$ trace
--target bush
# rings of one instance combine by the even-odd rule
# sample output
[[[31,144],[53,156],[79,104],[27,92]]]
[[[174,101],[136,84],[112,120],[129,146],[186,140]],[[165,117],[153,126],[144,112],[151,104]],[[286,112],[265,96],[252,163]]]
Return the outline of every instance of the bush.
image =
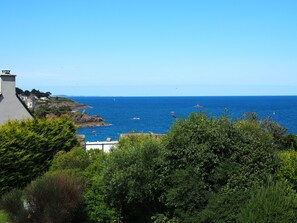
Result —
[[[244,223],[255,223],[253,222],[264,223],[268,222],[271,223],[292,223],[297,222],[297,214],[296,210],[297,206],[297,199],[296,194],[292,192],[288,192],[284,184],[279,182],[277,183],[270,182],[267,186],[256,189],[252,197],[242,209],[239,216],[239,222]]]
[[[106,187],[107,199],[112,206],[116,208],[123,218],[123,222],[151,222],[151,217],[157,213],[162,213],[164,205],[160,202],[160,198],[163,189],[161,172],[161,161],[162,147],[160,141],[149,137],[140,136],[138,137],[132,136],[132,137],[121,140],[119,147],[111,152],[108,161],[104,170],[104,183]]]
[[[277,174],[278,178],[287,185],[288,188],[297,191],[297,152],[293,150],[288,150],[290,151],[283,151],[279,153],[280,166],[278,171]]]
[[[107,198],[106,190],[106,186],[103,180],[103,171],[106,166],[106,160],[109,155],[100,150],[89,150],[88,154],[91,160],[91,163],[85,171],[85,175],[87,179],[86,188],[84,195],[84,205],[83,210],[86,216],[86,222],[93,223],[98,223],[113,222],[119,218],[118,212],[108,204],[111,204]]]
[[[81,204],[83,185],[81,181],[73,176],[67,175],[59,173],[49,175],[45,175],[30,183],[23,191],[15,189],[4,195],[1,200],[1,207],[8,215],[11,221],[17,223],[23,223],[27,222],[38,223],[42,222],[45,223],[63,223],[72,222]]]
[[[24,223],[29,222],[28,218],[28,214],[24,208],[23,201],[24,203],[23,196],[23,192],[19,189],[13,189],[13,190],[7,193],[1,197],[0,206],[0,208],[4,210],[7,215],[9,219],[12,223]]]
[[[82,148],[80,147],[73,147],[69,152],[63,151],[59,151],[55,156],[53,160],[52,164],[50,168],[50,172],[61,171],[71,174],[76,174],[77,176],[84,177],[84,172],[86,168],[90,165],[91,161],[89,154]]]
[[[284,136],[283,140],[282,144],[283,143],[284,148],[293,150],[297,150],[297,136],[292,134],[287,134],[289,135]]]
[[[33,222],[48,222],[63,223],[72,222],[80,206],[82,200],[82,196],[83,186],[82,182],[73,176],[62,174],[64,173],[57,173],[53,175],[46,175],[32,182],[29,186],[25,188],[24,195],[25,193],[25,200],[27,204],[27,210],[29,213]]]
[[[103,170],[107,156],[103,151],[99,150],[92,150],[86,151],[81,148],[74,148],[69,152],[61,151],[57,153],[53,161],[50,171],[52,173],[58,172],[62,172],[74,175],[84,180],[85,184],[85,189],[83,193],[84,198],[80,210],[81,217],[84,218],[80,221],[92,223],[109,222],[113,222],[118,216],[115,210],[107,205],[106,199],[105,188],[102,177],[103,173]]]
[[[47,171],[51,164],[53,158],[56,153],[61,150],[69,151],[74,146],[77,144],[76,133],[76,127],[72,122],[65,118],[48,121],[46,120],[35,120],[11,121],[0,126],[0,195],[16,187],[23,187],[33,179]]]
[[[224,192],[230,194],[250,189],[256,184],[261,184],[267,175],[274,173],[277,167],[276,154],[275,156],[276,148],[272,134],[261,126],[258,122],[245,120],[233,121],[224,116],[220,118],[210,118],[204,113],[192,114],[185,120],[179,120],[173,125],[171,130],[164,140],[165,148],[165,163],[164,167],[166,179],[166,190],[164,194],[164,201],[167,205],[167,208],[173,210],[173,216],[180,218],[182,222],[196,222],[196,216],[207,207],[213,194]],[[235,216],[237,210],[229,214]],[[217,208],[225,209],[224,205]],[[216,210],[218,213],[224,210]]]
[[[0,210],[0,223],[9,223],[9,219],[6,213]]]

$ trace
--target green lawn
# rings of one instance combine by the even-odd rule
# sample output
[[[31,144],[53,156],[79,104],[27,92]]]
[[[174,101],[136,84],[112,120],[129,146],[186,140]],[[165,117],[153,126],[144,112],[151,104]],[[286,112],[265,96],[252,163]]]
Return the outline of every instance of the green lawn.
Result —
[[[9,223],[7,215],[2,211],[0,209],[0,223]]]

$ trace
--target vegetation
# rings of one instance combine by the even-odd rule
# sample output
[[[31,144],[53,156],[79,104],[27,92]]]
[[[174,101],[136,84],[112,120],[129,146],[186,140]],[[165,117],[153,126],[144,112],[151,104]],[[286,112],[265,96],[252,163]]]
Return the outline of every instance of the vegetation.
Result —
[[[85,189],[83,193],[84,200],[81,207],[80,215],[84,217],[84,222],[88,222],[93,223],[97,222],[101,223],[106,222],[112,222],[118,218],[118,215],[115,209],[111,208],[108,204],[105,191],[106,187],[103,183],[102,177],[103,173],[102,171],[105,166],[105,163],[107,158],[107,154],[100,150],[92,150],[87,152],[81,148],[76,147],[69,152],[62,151],[56,154],[52,167],[49,171],[53,173],[62,171],[62,172],[80,177],[85,183]]]
[[[77,178],[73,176],[60,173],[51,174],[45,175],[33,181],[26,187],[24,191],[18,190],[16,189],[3,196],[1,202],[1,207],[8,215],[11,222],[21,223],[22,222],[32,222],[36,223],[43,222],[48,222],[63,223],[72,222],[75,218],[82,199],[81,195],[83,187],[82,182]]]
[[[76,135],[75,137],[76,127],[72,122],[65,118],[61,119],[56,119],[51,121],[38,119],[34,120],[15,121],[11,121],[0,126],[0,194],[10,190],[15,187],[23,187],[32,180],[49,169],[53,158],[56,153],[61,150],[68,151],[77,144]]]
[[[287,191],[286,187],[283,183],[270,181],[267,185],[258,188],[253,191],[253,195],[243,207],[241,210],[239,217],[239,221],[243,223],[265,222],[278,223],[292,223],[297,222],[297,214],[296,210],[297,204],[297,199],[296,194],[292,191]]]
[[[27,90],[23,91],[22,89],[18,88],[16,88],[16,92],[18,95],[22,95],[27,96],[34,95],[39,98],[43,97],[47,97],[51,96],[51,92],[42,92],[38,90],[34,89],[30,90],[32,91]]]
[[[69,120],[60,119],[59,124],[42,120],[27,122],[11,122],[1,127],[0,135],[1,188],[5,188],[2,193],[9,191],[1,197],[0,210],[4,210],[11,222],[71,222],[102,223],[107,222],[184,223],[200,222],[205,223],[228,222],[297,222],[297,167],[296,136],[287,135],[284,128],[267,119],[261,120],[254,114],[245,114],[244,119],[232,120],[225,116],[219,118],[209,117],[205,113],[192,114],[186,119],[176,121],[167,135],[160,139],[139,135],[121,139],[119,145],[108,153],[98,150],[87,151],[75,146],[74,133],[75,129]],[[54,207],[58,204],[62,207],[57,211]],[[36,168],[40,170],[38,174]]]
[[[7,214],[3,211],[0,210],[0,223],[9,223],[9,220]]]
[[[104,171],[104,176],[103,181],[106,186],[106,192],[108,201],[121,215],[124,222],[149,222],[152,215],[163,211],[164,204],[160,200],[163,190],[162,170],[161,167],[162,162],[161,158],[162,148],[161,142],[153,138],[145,136],[135,137],[132,136],[121,141],[119,148],[113,151],[110,155]]]

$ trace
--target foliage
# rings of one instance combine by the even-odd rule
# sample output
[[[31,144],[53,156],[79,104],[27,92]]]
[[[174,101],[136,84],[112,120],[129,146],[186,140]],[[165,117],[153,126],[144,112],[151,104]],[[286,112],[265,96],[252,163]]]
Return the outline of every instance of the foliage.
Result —
[[[297,191],[297,152],[293,150],[288,150],[290,151],[283,151],[279,153],[280,166],[278,171],[277,174],[278,178],[283,182],[286,183],[287,187],[296,191]]]
[[[33,179],[45,172],[50,166],[53,158],[56,153],[61,150],[69,151],[74,146],[77,144],[76,133],[76,127],[72,122],[65,118],[50,121],[37,119],[35,120],[11,121],[0,126],[0,194],[1,194],[15,187],[23,187]]]
[[[152,216],[153,223],[180,223],[179,219],[177,218],[170,218],[163,214],[158,214],[154,216]]]
[[[28,214],[25,210],[23,204],[23,194],[21,190],[19,189],[14,189],[12,190],[1,197],[0,204],[0,208],[5,211],[9,219],[12,223],[23,223],[27,222]]]
[[[69,152],[63,151],[59,151],[55,156],[53,160],[52,164],[50,168],[50,172],[62,171],[71,174],[75,174],[82,177],[84,176],[84,172],[86,168],[90,165],[91,161],[89,154],[82,148],[80,147],[73,147]]]
[[[18,94],[22,94],[26,96],[28,96],[32,94],[33,95],[34,95],[39,98],[44,97],[49,97],[51,94],[51,92],[44,92],[34,89],[33,89],[30,91],[26,90],[24,91],[21,89],[16,87],[16,93]]]
[[[246,223],[253,223],[255,222],[264,223],[268,222],[273,223],[284,223],[291,222],[289,223],[297,222],[297,214],[296,210],[297,206],[297,199],[296,194],[291,191],[287,191],[286,187],[283,183],[277,182],[269,182],[266,186],[256,189],[252,197],[242,209],[239,215],[239,222]]]
[[[288,147],[287,147],[286,143],[288,136],[286,135],[287,131],[287,129],[280,125],[269,117],[262,120],[260,118],[256,113],[252,112],[248,112],[243,114],[244,119],[250,123],[257,123],[263,130],[268,132],[271,136],[272,135],[274,143],[279,149],[283,149],[280,147],[290,148]],[[289,140],[290,142],[290,138],[289,136]]]
[[[83,195],[84,199],[80,209],[81,216],[84,218],[84,222],[94,223],[107,222],[113,222],[118,216],[115,210],[107,205],[105,193],[105,186],[102,179],[102,173],[107,155],[103,151],[99,150],[94,150],[86,151],[83,149],[78,147],[73,149],[69,152],[61,151],[57,153],[53,161],[50,171],[52,173],[61,171],[70,174],[75,175],[84,180],[85,184],[85,190],[83,191]]]
[[[82,194],[83,186],[82,182],[77,178],[70,175],[66,175],[62,173],[57,173],[52,175],[46,175],[32,182],[29,186],[25,188],[25,195],[27,206],[27,210],[31,217],[33,222],[48,222],[63,223],[72,222],[80,205],[82,199],[81,194]]]
[[[19,223],[27,222],[38,223],[42,222],[47,223],[55,222],[56,223],[63,223],[72,222],[80,205],[83,186],[82,182],[77,178],[73,176],[62,174],[64,173],[57,173],[45,175],[32,182],[25,188],[24,192],[20,190],[13,190],[2,197],[1,204],[1,208],[3,208],[9,216],[12,222]]]
[[[6,213],[0,210],[0,223],[9,223],[9,219]]]
[[[234,191],[221,191],[209,195],[209,199],[207,204],[205,208],[195,216],[194,214],[192,221],[200,222],[204,223],[213,222],[221,223],[228,222],[237,222],[239,212],[244,205],[246,201],[250,198],[250,194],[251,190],[238,190]]]
[[[285,135],[283,138],[282,143],[284,147],[284,148],[289,149],[297,150],[297,136],[292,134],[287,134],[289,135]]]
[[[221,191],[231,194],[241,190],[247,190],[255,184],[262,182],[266,175],[274,173],[277,166],[275,158],[275,145],[273,137],[271,133],[267,131],[257,122],[242,120],[236,122],[231,120],[226,115],[219,118],[208,118],[206,114],[202,113],[195,114],[193,113],[185,120],[179,120],[175,123],[167,136],[164,140],[166,150],[165,155],[165,175],[168,176],[166,180],[166,190],[164,197],[167,207],[172,209],[174,216],[181,218],[182,222],[195,222],[195,218],[201,211],[205,209],[210,201],[211,196]]]
[[[86,168],[85,172],[85,176],[87,179],[86,185],[86,189],[84,193],[84,205],[83,210],[89,223],[97,223],[114,222],[119,217],[117,211],[108,204],[109,203],[106,197],[106,186],[103,181],[103,170],[106,165],[107,154],[100,150],[92,150],[88,151],[89,158],[90,156],[91,161],[90,165]]]
[[[162,193],[162,185],[161,166],[162,158],[161,160],[162,147],[160,141],[152,138],[143,136],[135,137],[131,136],[121,141],[119,147],[111,152],[111,153],[104,169],[104,183],[106,187],[107,198],[111,205],[117,209],[121,213],[124,222],[150,222],[152,215],[163,212],[163,205],[160,201],[160,197]]]
[[[59,117],[60,116],[63,114],[66,114],[71,111],[71,108],[69,106],[55,107],[50,107],[46,105],[42,106],[40,106],[34,110],[34,115],[39,118],[44,118],[48,115],[50,114],[54,114],[54,115]]]

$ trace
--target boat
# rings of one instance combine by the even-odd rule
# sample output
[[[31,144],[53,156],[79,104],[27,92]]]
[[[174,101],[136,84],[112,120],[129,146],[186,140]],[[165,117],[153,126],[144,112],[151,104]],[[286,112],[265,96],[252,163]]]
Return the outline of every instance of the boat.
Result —
[[[203,107],[199,104],[197,104],[193,107],[197,108],[201,108]]]

